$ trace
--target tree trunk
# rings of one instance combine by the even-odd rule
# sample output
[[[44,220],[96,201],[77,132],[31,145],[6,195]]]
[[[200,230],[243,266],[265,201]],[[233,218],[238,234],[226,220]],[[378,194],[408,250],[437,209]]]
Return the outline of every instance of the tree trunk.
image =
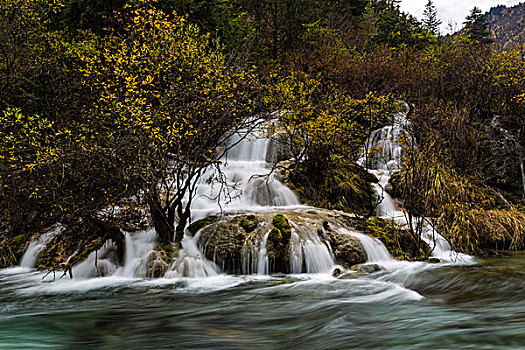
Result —
[[[157,202],[151,201],[149,205],[152,219],[154,227],[157,233],[159,239],[159,243],[163,244],[168,243],[173,239],[174,233],[174,221],[170,221],[169,217],[173,217],[173,215],[169,215],[171,211],[167,209],[168,213],[164,209],[161,204]]]
[[[182,241],[182,240],[184,236],[184,231],[187,223],[190,216],[190,212],[189,208],[183,209],[180,206],[178,212],[179,219],[178,224],[177,222],[175,237],[175,241],[178,242]]]

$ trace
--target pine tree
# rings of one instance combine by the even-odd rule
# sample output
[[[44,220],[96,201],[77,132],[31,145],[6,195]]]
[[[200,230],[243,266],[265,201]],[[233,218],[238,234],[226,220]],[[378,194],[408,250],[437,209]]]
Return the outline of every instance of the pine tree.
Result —
[[[466,21],[464,22],[465,28],[471,39],[474,41],[482,43],[491,43],[494,41],[490,37],[490,33],[488,27],[488,22],[485,15],[482,12],[480,8],[474,7],[470,12],[470,14],[466,17]]]
[[[437,12],[436,8],[432,0],[428,0],[423,15],[424,15],[423,24],[426,29],[433,34],[437,36],[439,35],[439,26],[442,22],[438,19]]]

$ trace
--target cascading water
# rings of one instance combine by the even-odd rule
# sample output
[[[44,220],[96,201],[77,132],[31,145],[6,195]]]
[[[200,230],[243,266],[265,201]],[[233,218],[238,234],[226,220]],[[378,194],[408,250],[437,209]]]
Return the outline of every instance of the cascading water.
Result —
[[[199,278],[214,276],[218,274],[219,268],[214,263],[207,260],[197,244],[199,237],[199,232],[193,237],[189,235],[185,235],[182,241],[182,248],[179,252],[178,260],[176,259],[165,276],[167,278],[178,278],[182,277]]]
[[[296,208],[301,206],[297,196],[287,187],[279,181],[273,171],[271,162],[275,161],[276,145],[272,139],[249,134],[240,133],[233,136],[230,142],[233,147],[227,152],[220,167],[220,172],[223,176],[222,181],[216,181],[217,169],[209,169],[198,184],[192,207],[193,220],[201,219],[207,215],[221,211],[234,212],[259,211],[266,211],[285,208]],[[182,244],[182,249],[177,263],[170,267],[166,277],[204,277],[216,274],[219,269],[215,264],[206,260],[197,244],[199,238],[185,235]],[[266,249],[267,234],[254,244],[244,245],[241,265],[242,273],[249,274],[269,274],[269,264]],[[309,253],[304,255],[308,261],[306,271],[319,272],[324,271],[326,263],[321,263],[322,267],[318,267],[314,262],[315,258]],[[306,250],[312,251],[318,246],[325,246],[320,242],[315,242],[311,240]],[[326,255],[320,254],[319,259],[325,259]]]
[[[399,226],[408,226],[408,221],[404,212],[397,207],[393,199],[385,190],[392,173],[399,169],[402,153],[401,139],[405,137],[404,132],[404,128],[407,123],[407,115],[409,111],[408,105],[405,105],[406,109],[395,114],[393,125],[387,126],[377,130],[370,136],[367,142],[366,150],[361,157],[358,162],[378,178],[379,182],[373,185],[376,196],[380,202],[376,209],[376,213],[379,217],[393,219]],[[432,251],[431,256],[446,262],[463,261],[469,261],[473,258],[467,255],[455,252],[445,238],[438,233],[430,223],[426,222],[423,226],[421,232],[421,238],[431,247]],[[361,241],[364,246],[366,244]]]
[[[83,262],[76,264],[73,268],[73,278],[91,278],[99,276],[108,276],[112,275],[126,278],[145,277],[148,269],[148,264],[152,259],[153,251],[156,241],[156,232],[152,229],[134,233],[125,233],[125,250],[124,263],[121,267],[117,265],[117,247],[110,239],[96,252],[92,252]]]
[[[145,277],[148,268],[148,264],[151,260],[156,240],[156,234],[155,230],[151,229],[150,230],[134,233],[125,233],[125,258],[124,265],[117,270],[115,274],[120,276],[131,277]]]
[[[301,273],[303,269],[303,262],[304,262],[306,273],[329,273],[331,269],[335,264],[335,260],[329,249],[327,244],[323,243],[317,232],[312,231],[309,227],[293,224],[293,232],[290,245],[291,269],[293,273]]]
[[[37,260],[47,244],[57,235],[61,232],[62,228],[61,226],[58,226],[53,229],[47,232],[35,239],[30,242],[26,251],[21,259],[20,263],[20,267],[29,268],[34,268]]]
[[[231,212],[240,211],[255,211],[278,207],[296,207],[300,205],[298,198],[291,190],[276,179],[275,173],[271,171],[272,165],[267,160],[274,160],[272,156],[276,144],[272,139],[250,135],[235,134],[230,142],[233,146],[226,154],[220,166],[220,171],[223,175],[222,179],[217,179],[217,169],[209,169],[202,177],[197,187],[196,194],[192,207],[193,220],[202,218],[211,213],[215,213],[220,210]]]
[[[369,263],[391,263],[393,260],[388,251],[381,241],[375,238],[370,237],[364,234],[342,228],[337,231],[346,235],[352,236],[358,239],[363,247],[367,255],[368,260],[366,261]]]

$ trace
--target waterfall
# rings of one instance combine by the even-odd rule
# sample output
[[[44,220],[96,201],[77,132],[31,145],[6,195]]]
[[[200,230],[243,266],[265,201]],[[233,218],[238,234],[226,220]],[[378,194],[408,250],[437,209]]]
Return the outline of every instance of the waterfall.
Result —
[[[164,277],[167,278],[179,278],[183,277],[198,278],[208,277],[217,275],[219,270],[217,266],[214,263],[207,260],[197,244],[200,234],[199,232],[193,237],[187,234],[184,237],[182,241],[182,248],[179,252],[179,256],[173,263]]]
[[[299,273],[303,272],[303,265],[306,269],[306,273],[329,273],[331,269],[335,264],[335,260],[327,245],[321,239],[315,230],[313,230],[309,227],[292,223],[293,235],[292,233],[290,248],[290,268],[293,273]]]
[[[222,178],[218,179],[217,169],[211,168],[202,176],[197,185],[195,197],[192,206],[192,220],[198,220],[210,214],[225,211],[231,212],[262,211],[274,208],[295,207],[300,206],[300,202],[294,193],[277,179],[271,164],[266,161],[275,159],[275,145],[272,139],[241,132],[232,136],[230,143],[231,147],[221,161],[220,171]],[[167,272],[166,277],[204,277],[216,275],[219,269],[214,263],[207,260],[197,245],[198,237],[192,237],[186,234],[183,239],[178,261]],[[241,266],[243,273],[267,274],[269,269],[266,253],[267,234],[261,241],[255,250],[244,247],[245,252]]]
[[[521,159],[520,170],[521,168],[521,180],[523,187],[523,202],[525,202],[525,168],[523,166],[523,159]]]
[[[37,238],[32,240],[29,244],[20,262],[20,266],[26,268],[34,268],[39,257],[42,252],[47,244],[56,236],[61,232],[62,228],[59,224],[55,228],[41,235]]]
[[[370,237],[364,234],[342,228],[337,231],[339,232],[357,238],[360,242],[364,249],[367,255],[367,263],[388,263],[393,261],[388,251],[381,241],[375,238]]]
[[[405,213],[397,206],[392,198],[385,190],[388,183],[393,172],[399,169],[402,153],[402,146],[400,142],[401,138],[404,137],[404,127],[407,123],[408,105],[405,111],[398,112],[394,116],[394,121],[393,125],[384,127],[373,132],[367,141],[367,146],[368,154],[363,154],[358,161],[359,164],[366,167],[369,172],[375,175],[378,179],[379,183],[373,185],[376,197],[380,202],[376,209],[376,215],[381,218],[392,219],[400,226],[407,226],[408,222]],[[472,260],[470,256],[463,254],[456,253],[444,237],[439,234],[428,222],[423,228],[421,232],[421,237],[430,247],[432,251],[431,257],[434,257],[446,262],[461,261],[467,261]],[[363,239],[363,246],[366,244]]]
[[[209,214],[223,210],[228,212],[243,211],[254,211],[277,207],[298,207],[300,203],[296,195],[276,178],[276,174],[272,170],[272,164],[267,162],[267,159],[275,158],[270,154],[275,147],[273,139],[260,137],[250,134],[246,136],[241,133],[233,136],[230,142],[232,147],[223,158],[220,166],[221,178],[217,178],[218,175],[216,169],[210,168],[201,178],[197,186],[196,193],[192,206],[193,221],[202,218]]]
[[[111,275],[130,278],[141,277],[145,277],[148,269],[148,265],[154,254],[153,250],[156,242],[156,232],[152,229],[133,233],[125,233],[125,253],[123,266],[118,267],[117,246],[110,240],[106,241],[104,245],[98,250],[92,253],[83,261],[77,264],[73,268],[73,278],[93,278],[99,276],[109,276]],[[95,259],[97,264],[95,267]]]
[[[104,276],[113,275],[117,270],[115,251],[116,251],[116,247],[110,239],[100,249],[95,252],[91,252],[87,258],[81,262],[74,265],[72,269],[73,278],[94,278],[99,275]],[[97,265],[95,267],[95,260]],[[96,270],[98,265],[98,271]]]
[[[269,260],[267,254],[267,250],[266,246],[270,231],[268,231],[264,236],[259,248],[257,263],[257,273],[259,274],[263,274],[267,275],[269,272]]]
[[[116,275],[127,277],[145,277],[148,269],[148,265],[152,258],[154,247],[156,243],[156,233],[154,229],[144,231],[135,233],[125,233],[125,252],[124,265],[116,271]]]

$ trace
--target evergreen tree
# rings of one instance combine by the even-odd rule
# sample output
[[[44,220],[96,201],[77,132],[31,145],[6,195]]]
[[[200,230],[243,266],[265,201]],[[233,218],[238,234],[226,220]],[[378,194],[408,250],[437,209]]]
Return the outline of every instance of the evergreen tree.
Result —
[[[480,8],[474,7],[470,12],[470,14],[466,17],[466,21],[464,22],[465,28],[471,39],[474,41],[482,43],[491,43],[494,41],[490,37],[490,33],[488,27],[488,22],[485,15],[482,12]]]
[[[423,24],[426,29],[433,34],[437,36],[439,35],[439,26],[442,22],[438,19],[437,12],[436,8],[432,0],[428,0],[423,15],[424,15]]]

